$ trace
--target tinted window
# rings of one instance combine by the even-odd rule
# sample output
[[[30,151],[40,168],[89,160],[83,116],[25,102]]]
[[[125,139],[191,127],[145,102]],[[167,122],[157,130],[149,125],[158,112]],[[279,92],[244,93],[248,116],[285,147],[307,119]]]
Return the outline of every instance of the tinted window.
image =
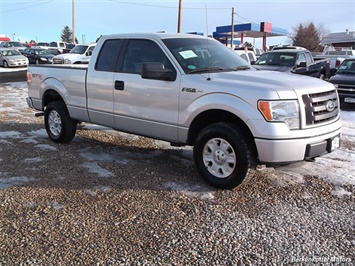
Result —
[[[164,53],[161,49],[155,42],[147,40],[130,40],[126,51],[124,59],[122,68],[122,72],[127,73],[141,74],[142,64],[145,63],[153,62],[156,63],[161,63],[167,69],[173,69],[172,65]]]
[[[99,71],[113,71],[115,67],[117,59],[117,55],[122,45],[122,40],[109,40],[104,43],[102,47],[96,63],[95,69]]]

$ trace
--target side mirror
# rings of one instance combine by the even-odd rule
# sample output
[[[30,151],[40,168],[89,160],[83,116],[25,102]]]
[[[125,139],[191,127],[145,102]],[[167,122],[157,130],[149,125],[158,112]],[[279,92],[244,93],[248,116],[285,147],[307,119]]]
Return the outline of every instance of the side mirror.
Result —
[[[88,51],[86,54],[87,56],[91,56],[92,55],[92,51]]]
[[[297,67],[307,67],[307,63],[305,62],[300,62]]]
[[[161,63],[155,62],[151,62],[147,63],[147,62],[142,64],[141,77],[143,78],[150,79],[154,79],[170,81],[174,81],[176,78],[176,74],[175,70],[171,69],[165,69],[164,65]]]

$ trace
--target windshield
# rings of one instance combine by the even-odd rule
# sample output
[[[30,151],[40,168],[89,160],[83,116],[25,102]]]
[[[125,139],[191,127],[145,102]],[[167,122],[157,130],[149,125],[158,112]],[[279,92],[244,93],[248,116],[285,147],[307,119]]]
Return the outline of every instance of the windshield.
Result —
[[[349,60],[351,61],[343,61],[343,62],[339,68],[336,73],[339,74],[350,74],[354,75],[355,73],[355,61],[353,60]]]
[[[3,50],[2,52],[3,56],[12,56],[21,55],[21,53],[19,51],[15,50]]]
[[[244,69],[248,69],[250,68],[247,62],[241,58],[230,49],[226,47],[218,41],[212,39],[182,38],[163,39],[163,41],[169,49],[185,72],[186,74],[206,72],[222,71],[226,71]]]
[[[88,47],[87,45],[77,45],[72,49],[71,49],[69,53],[80,54],[84,54]]]
[[[48,50],[44,49],[38,49],[34,50],[37,55],[52,55]]]
[[[254,65],[266,65],[273,66],[271,65],[278,66],[292,66],[295,64],[296,56],[297,55],[293,53],[272,52],[268,53],[263,53],[255,63]]]

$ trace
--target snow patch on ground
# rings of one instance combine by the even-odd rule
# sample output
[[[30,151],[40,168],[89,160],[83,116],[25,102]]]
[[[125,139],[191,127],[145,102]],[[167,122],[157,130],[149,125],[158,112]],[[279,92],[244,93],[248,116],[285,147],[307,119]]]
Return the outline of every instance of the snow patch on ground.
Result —
[[[206,187],[204,187],[197,185],[192,186],[189,184],[184,183],[180,182],[168,182],[163,184],[163,187],[167,189],[173,190],[186,196],[200,198],[206,200],[213,200],[215,196],[213,191],[207,191]]]

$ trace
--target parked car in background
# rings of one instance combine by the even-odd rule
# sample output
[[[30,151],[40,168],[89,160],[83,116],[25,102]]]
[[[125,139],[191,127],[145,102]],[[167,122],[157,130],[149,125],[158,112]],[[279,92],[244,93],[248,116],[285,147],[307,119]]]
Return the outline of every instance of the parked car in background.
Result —
[[[67,43],[65,49],[63,49],[63,53],[67,53],[71,51],[70,50],[74,48],[76,44],[72,43]]]
[[[288,72],[298,74],[305,75],[322,79],[328,79],[330,75],[329,68],[329,60],[326,59],[314,61],[312,54],[308,50],[304,49],[282,49],[278,50],[274,50],[267,52],[263,53],[255,63],[254,67],[260,70],[270,70],[282,72]]]
[[[234,50],[235,54],[236,53],[250,64],[254,64],[256,61],[257,60],[256,57],[255,53],[253,51],[249,51],[241,50],[237,49],[239,50]]]
[[[237,54],[243,59],[247,62],[249,63],[247,64],[251,64],[248,54],[243,50],[235,50],[233,51]]]
[[[49,47],[49,43],[47,42],[40,42],[35,45],[37,46],[44,49],[48,49]]]
[[[36,64],[52,64],[54,55],[47,50],[48,49],[38,48],[28,48],[23,51],[22,54],[28,58],[30,65],[31,63]]]
[[[348,58],[355,58],[355,50],[354,50],[350,47],[337,47],[329,46],[331,47],[326,47],[323,53],[319,55],[316,55],[315,58],[322,59],[329,59],[330,63],[330,76],[333,76],[343,61],[344,60]]]
[[[27,57],[23,56],[20,52],[14,49],[4,48],[5,49],[0,49],[0,66],[2,66],[6,68],[11,67],[20,67],[20,66],[24,67],[28,66],[29,63]]]
[[[66,47],[66,43],[61,41],[54,41],[49,43],[49,47],[48,49],[52,54],[56,55],[61,54],[63,53],[63,49],[67,48]]]
[[[276,50],[291,49],[306,50],[307,50],[306,48],[298,46],[286,45],[279,45],[272,47],[271,51],[272,50]]]
[[[333,83],[337,89],[339,96],[340,102],[343,103],[351,103],[355,104],[355,58],[350,58],[352,59],[345,59],[340,66],[336,72],[334,76],[332,76],[329,80],[329,82]]]
[[[235,48],[234,49],[234,50],[239,51],[244,51],[248,53],[248,52],[252,52],[254,56],[249,55],[250,62],[251,61],[256,61],[260,56],[260,55],[264,53],[264,51],[262,49],[254,47],[237,47]],[[255,60],[254,58],[255,56]]]
[[[0,49],[3,48],[9,48],[14,49],[20,52],[21,52],[27,48],[21,43],[16,41],[4,41],[0,43]]]
[[[53,58],[53,63],[56,64],[77,64],[88,63],[90,59],[92,53],[95,47],[96,43],[92,44],[86,45],[77,45],[68,53],[57,55]]]

